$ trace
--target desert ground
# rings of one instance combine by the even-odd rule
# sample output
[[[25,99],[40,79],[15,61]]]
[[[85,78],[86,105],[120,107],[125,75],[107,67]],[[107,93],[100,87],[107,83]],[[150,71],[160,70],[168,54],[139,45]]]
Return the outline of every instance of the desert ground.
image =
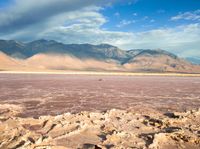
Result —
[[[200,77],[193,75],[189,76],[165,75],[111,75],[69,74],[19,73],[0,73],[0,148],[64,148],[156,148],[164,149],[171,148],[192,148],[196,149],[200,148]]]

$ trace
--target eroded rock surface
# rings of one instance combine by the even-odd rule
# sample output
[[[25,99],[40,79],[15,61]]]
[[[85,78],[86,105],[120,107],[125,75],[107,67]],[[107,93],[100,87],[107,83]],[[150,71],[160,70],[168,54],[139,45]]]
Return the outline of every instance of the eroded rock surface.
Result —
[[[68,113],[56,116],[41,116],[37,119],[31,118],[21,118],[16,116],[17,110],[19,112],[21,108],[13,107],[9,109],[8,106],[1,105],[0,108],[0,149],[4,149],[8,148],[13,149],[17,148],[26,149],[74,149],[78,148],[91,149],[118,149],[118,148],[122,149],[133,148],[144,149],[148,148],[153,149],[183,148],[198,149],[200,148],[200,109],[181,113],[167,113],[163,114],[154,112],[143,113],[131,110],[118,110],[114,109],[104,112],[82,112],[74,114]]]

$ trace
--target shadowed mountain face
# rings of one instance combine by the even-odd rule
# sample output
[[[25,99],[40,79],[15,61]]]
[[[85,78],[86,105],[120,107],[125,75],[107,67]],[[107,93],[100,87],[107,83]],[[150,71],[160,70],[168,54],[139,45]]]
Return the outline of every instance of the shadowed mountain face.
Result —
[[[12,40],[0,40],[0,50],[10,56],[20,58],[27,58],[39,53],[48,54],[46,53],[57,54],[64,54],[77,57],[82,59],[89,58],[96,59],[100,60],[111,59],[115,60],[121,63],[125,63],[134,57],[138,55],[167,55],[171,56],[175,58],[176,56],[166,51],[162,50],[140,49],[131,50],[127,51],[120,49],[117,47],[107,44],[94,45],[88,44],[64,44],[53,40],[47,41],[49,40],[40,39],[42,40],[38,40],[28,43],[23,43]]]
[[[187,60],[194,64],[200,65],[200,57],[187,57],[186,60]]]
[[[26,46],[24,43],[19,42],[12,40],[0,40],[0,50],[6,54],[11,56],[14,57],[18,57],[23,58],[25,57],[25,53],[24,55],[25,51],[24,50]]]
[[[58,70],[93,70],[120,71],[143,72],[179,72],[196,73],[200,73],[200,66],[194,65],[184,60],[169,52],[162,50],[158,49],[154,50],[148,49],[138,49],[126,51],[122,50],[117,47],[107,44],[94,45],[88,44],[65,44],[61,43],[51,40],[50,41],[42,39],[43,40],[39,40],[27,43],[23,43],[12,40],[0,40],[0,50],[4,53],[12,57],[20,59],[20,64],[23,64],[23,66],[34,68],[43,68],[49,70],[55,69]]]
[[[90,58],[102,60],[107,59],[113,59],[119,61],[124,61],[130,57],[128,53],[114,46],[106,44],[95,45],[87,44],[66,44],[60,43],[52,40],[48,41],[43,39],[39,40],[28,43],[22,43],[15,41],[12,40],[8,41],[4,40],[0,40],[0,49],[5,53],[11,56],[23,58],[27,58],[39,53],[48,53],[65,54],[73,56],[84,59],[85,58]]]

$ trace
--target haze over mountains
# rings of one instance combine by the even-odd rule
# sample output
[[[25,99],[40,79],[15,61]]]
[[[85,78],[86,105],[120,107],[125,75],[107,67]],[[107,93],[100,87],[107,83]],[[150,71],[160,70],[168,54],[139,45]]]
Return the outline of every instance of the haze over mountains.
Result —
[[[65,44],[51,40],[50,41],[42,39],[27,43],[24,43],[13,40],[0,40],[0,51],[3,53],[0,53],[0,69],[3,70],[63,70],[81,70],[88,71],[86,70],[99,71],[117,71],[140,72],[169,72],[200,73],[200,66],[191,63],[183,59],[182,59],[171,53],[163,50],[157,49],[142,49],[130,50],[126,51],[114,46],[107,44],[92,45],[90,44]]]

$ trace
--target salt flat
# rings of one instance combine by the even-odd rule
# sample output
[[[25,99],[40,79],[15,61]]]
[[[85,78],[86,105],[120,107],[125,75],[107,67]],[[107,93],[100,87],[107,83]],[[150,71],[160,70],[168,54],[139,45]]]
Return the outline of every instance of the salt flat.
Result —
[[[92,112],[109,110],[115,108],[124,110],[133,109],[143,111],[147,109],[151,109],[162,112],[173,111],[181,111],[194,109],[200,107],[200,77],[189,77],[167,76],[143,76],[101,75],[75,74],[33,74],[29,73],[23,74],[16,74],[2,73],[0,76],[0,104],[11,104],[18,105],[24,109],[20,116],[24,117],[46,115],[55,115],[67,112],[76,113],[82,111],[92,111]]]

